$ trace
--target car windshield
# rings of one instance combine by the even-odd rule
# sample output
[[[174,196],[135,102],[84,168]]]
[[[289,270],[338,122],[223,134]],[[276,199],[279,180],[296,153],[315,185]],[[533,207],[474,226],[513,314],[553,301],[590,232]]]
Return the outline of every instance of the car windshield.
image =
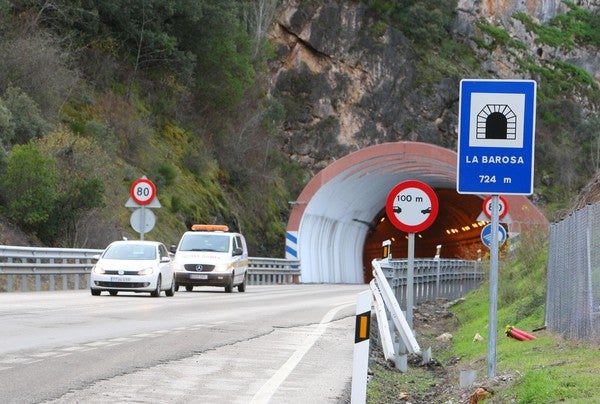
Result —
[[[184,238],[179,249],[181,251],[201,251],[224,252],[229,252],[229,242],[230,238],[228,235],[210,234],[187,234]]]
[[[153,245],[131,244],[116,244],[109,247],[101,258],[108,259],[135,260],[152,260],[156,258],[156,250]]]

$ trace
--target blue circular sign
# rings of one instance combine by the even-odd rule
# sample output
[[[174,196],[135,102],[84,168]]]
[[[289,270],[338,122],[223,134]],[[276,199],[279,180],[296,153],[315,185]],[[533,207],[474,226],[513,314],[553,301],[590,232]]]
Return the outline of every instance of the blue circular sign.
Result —
[[[485,226],[482,230],[481,235],[481,239],[486,247],[490,248],[492,243],[492,227],[491,223]],[[507,238],[507,234],[506,231],[502,225],[498,225],[498,238],[499,246],[503,245]]]

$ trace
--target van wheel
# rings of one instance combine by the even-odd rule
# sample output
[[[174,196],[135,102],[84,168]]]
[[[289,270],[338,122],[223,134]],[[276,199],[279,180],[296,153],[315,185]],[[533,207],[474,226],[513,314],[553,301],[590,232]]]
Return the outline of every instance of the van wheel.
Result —
[[[225,291],[226,293],[230,293],[233,291],[234,277],[233,273],[232,272],[231,278],[228,283],[225,287]]]
[[[245,292],[246,290],[247,274],[246,275],[245,273],[243,282],[237,286],[238,290],[238,292]]]
[[[191,292],[193,290],[193,286],[188,285],[187,287],[186,285],[186,291]]]

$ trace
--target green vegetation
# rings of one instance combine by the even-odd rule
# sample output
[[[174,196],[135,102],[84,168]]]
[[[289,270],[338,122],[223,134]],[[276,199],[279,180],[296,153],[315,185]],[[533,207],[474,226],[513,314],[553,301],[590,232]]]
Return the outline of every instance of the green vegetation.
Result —
[[[530,333],[544,324],[545,289],[546,285],[545,272],[547,260],[547,242],[543,236],[534,236],[521,241],[515,254],[500,257],[498,296],[498,329],[496,349],[496,373],[501,382],[487,380],[487,336],[489,313],[489,285],[487,284],[467,295],[465,299],[452,307],[455,329],[444,329],[454,335],[450,344],[433,349],[433,358],[440,362],[438,367],[410,366],[407,373],[401,373],[378,364],[370,367],[374,373],[373,382],[368,385],[368,402],[373,403],[389,402],[391,397],[398,399],[400,393],[404,393],[409,401],[438,403],[453,402],[458,399],[465,400],[481,385],[494,393],[485,403],[503,403],[596,402],[600,397],[600,385],[596,382],[600,369],[600,350],[594,342],[568,341],[546,330],[535,332],[536,339],[532,341],[518,341],[505,335],[505,325],[511,325]],[[471,369],[478,373],[474,387],[460,390],[458,383],[460,370]],[[476,334],[483,335],[484,341],[473,341]],[[424,331],[417,339],[428,337]],[[428,328],[436,326],[429,323]]]
[[[417,67],[418,74],[415,84],[427,91],[431,91],[434,84],[438,83],[445,78],[452,78],[458,80],[473,73],[484,74],[472,50],[465,44],[452,39],[451,31],[456,12],[457,2],[440,0],[405,0],[399,1],[377,0],[364,0],[369,9],[374,15],[374,22],[369,31],[375,38],[381,35],[388,29],[393,29],[399,31],[411,42],[413,49],[418,54]]]
[[[547,331],[535,333],[537,340],[521,342],[505,336],[503,326],[509,324],[528,332],[544,324],[545,284],[545,271],[547,259],[547,249],[541,240],[523,240],[515,256],[506,257],[500,267],[498,314],[499,332],[497,338],[497,374],[510,374],[513,378],[512,382],[495,391],[491,402],[506,402],[514,399],[518,402],[541,403],[600,398],[600,388],[595,381],[600,370],[600,351],[590,343],[566,341]],[[479,379],[487,377],[486,360],[487,344],[473,342],[473,337],[477,332],[485,336],[488,316],[488,284],[467,296],[466,301],[452,308],[462,326],[454,334],[452,351],[447,353],[448,357],[460,357],[464,367],[477,369]]]
[[[145,175],[156,183],[162,208],[155,211],[159,220],[149,236],[171,244],[194,222],[223,223],[246,232],[252,255],[282,256],[288,204],[304,185],[304,177],[298,166],[290,163],[281,155],[277,129],[285,115],[280,105],[267,99],[264,90],[267,62],[274,49],[265,41],[265,32],[273,17],[276,1],[203,0],[199,1],[121,0],[86,2],[35,0],[2,4],[0,26],[2,32],[0,70],[0,171],[1,185],[0,212],[46,245],[101,248],[114,239],[132,236],[128,223],[130,211],[124,207],[132,181]]]
[[[540,25],[536,23],[525,12],[519,12],[514,15],[514,18],[522,22],[528,30],[536,34],[538,43],[548,45],[554,47],[563,47],[567,49],[573,49],[576,44],[583,45],[600,46],[600,14],[591,12],[578,6],[574,3],[570,1],[563,1],[570,9],[567,13],[559,15],[553,18],[548,25]]]
[[[53,195],[29,194],[30,219],[11,197],[7,180],[2,184],[7,193],[0,198],[0,213],[20,224],[35,218],[37,225],[29,228],[45,245],[62,246],[102,247],[115,238],[132,235],[128,223],[129,210],[124,208],[130,184],[144,174],[156,182],[162,207],[151,237],[171,243],[193,222],[222,222],[247,233],[252,254],[282,256],[289,205],[306,183],[306,173],[280,151],[310,148],[315,161],[348,152],[337,140],[342,122],[336,115],[314,122],[313,107],[324,93],[339,91],[348,85],[342,75],[331,84],[324,75],[305,70],[281,72],[274,94],[269,94],[269,63],[277,49],[265,39],[279,3],[275,0],[173,0],[107,0],[88,2],[29,0],[0,4],[0,52],[0,176],[5,176],[16,146],[34,145],[57,166]],[[519,73],[538,80],[538,120],[536,133],[536,200],[547,206],[551,214],[569,206],[569,198],[600,168],[597,117],[572,107],[570,99],[585,99],[588,105],[600,104],[600,92],[589,72],[572,64],[537,56],[503,29],[484,22],[478,24],[480,35],[471,42],[453,39],[457,2],[438,0],[362,0],[367,7],[365,34],[378,39],[389,32],[403,35],[417,59],[411,64],[408,94],[430,94],[465,77],[490,77],[477,56],[479,52],[502,51],[519,66]],[[599,46],[600,17],[568,1],[569,11],[543,26],[522,13],[515,15],[536,37],[541,47]],[[402,126],[415,131],[423,122],[407,119]],[[313,12],[320,2],[300,2]]]

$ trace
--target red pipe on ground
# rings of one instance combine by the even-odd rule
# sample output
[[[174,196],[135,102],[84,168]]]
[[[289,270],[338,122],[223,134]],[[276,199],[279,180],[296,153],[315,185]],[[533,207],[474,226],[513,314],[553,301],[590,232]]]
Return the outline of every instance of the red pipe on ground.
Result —
[[[506,327],[506,335],[515,339],[523,341],[536,339],[536,337],[526,332],[510,325]]]

